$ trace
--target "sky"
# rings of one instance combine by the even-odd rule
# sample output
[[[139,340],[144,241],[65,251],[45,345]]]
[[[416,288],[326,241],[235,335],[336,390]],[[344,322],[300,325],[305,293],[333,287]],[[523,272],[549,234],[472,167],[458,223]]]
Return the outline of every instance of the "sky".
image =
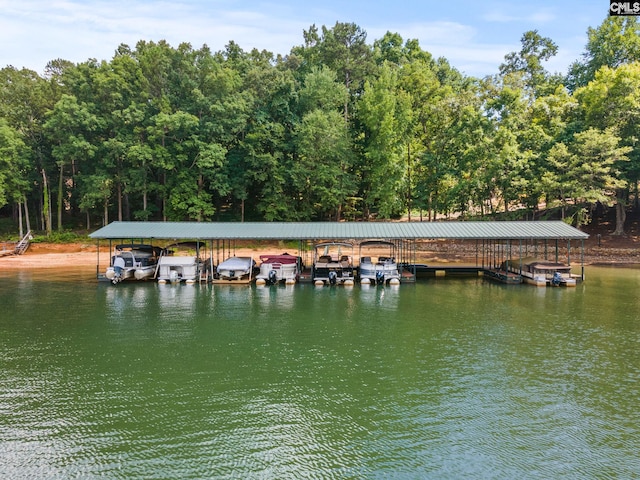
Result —
[[[134,48],[139,40],[152,41],[166,40],[173,48],[186,41],[196,50],[206,44],[213,52],[222,50],[232,40],[245,51],[255,48],[285,55],[295,46],[303,44],[303,34],[311,25],[333,27],[336,22],[354,23],[367,33],[367,43],[372,44],[388,31],[400,34],[403,40],[417,39],[422,49],[428,51],[436,58],[443,57],[464,74],[479,77],[496,74],[507,53],[521,50],[520,40],[526,31],[533,30],[555,42],[559,51],[545,66],[552,73],[566,73],[570,63],[580,59],[587,42],[587,28],[599,26],[608,15],[609,0],[406,0],[320,0],[312,2],[305,0],[181,0],[165,1],[143,0],[0,0],[0,67],[28,68],[42,74],[48,62],[59,58],[77,63],[92,59],[110,61],[120,43]]]

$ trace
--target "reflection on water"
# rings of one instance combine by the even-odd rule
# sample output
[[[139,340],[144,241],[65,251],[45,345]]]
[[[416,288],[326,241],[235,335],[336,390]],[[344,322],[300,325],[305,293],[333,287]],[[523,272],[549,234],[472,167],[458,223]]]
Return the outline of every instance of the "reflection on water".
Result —
[[[573,289],[497,285],[478,279],[430,279],[414,285],[365,287],[161,285],[150,283],[112,285],[71,281],[44,281],[25,273],[0,277],[0,459],[0,475],[4,478],[143,478],[154,477],[177,478],[632,478],[640,476],[640,415],[640,324],[637,313],[640,302],[640,270],[589,269],[586,283]]]
[[[389,310],[391,313],[397,311],[400,286],[398,285],[388,285],[384,287],[373,285],[362,285],[358,292],[360,296],[361,301],[366,305],[374,307],[376,310],[380,309]]]

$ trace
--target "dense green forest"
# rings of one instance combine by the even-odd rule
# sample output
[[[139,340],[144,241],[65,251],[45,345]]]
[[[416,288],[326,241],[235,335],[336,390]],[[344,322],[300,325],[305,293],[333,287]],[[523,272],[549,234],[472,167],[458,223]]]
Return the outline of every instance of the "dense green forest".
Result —
[[[0,70],[0,216],[32,222],[30,228],[48,233],[66,228],[94,228],[115,220],[268,221],[360,220],[387,219],[407,215],[413,220],[431,220],[444,216],[505,216],[517,209],[532,219],[540,218],[541,204],[576,225],[585,224],[596,205],[617,206],[617,233],[622,233],[626,211],[636,202],[640,169],[638,134],[640,104],[640,32],[636,17],[607,17],[599,27],[588,29],[588,45],[565,74],[547,72],[543,63],[558,53],[554,41],[530,30],[521,36],[521,50],[507,55],[495,75],[484,78],[467,77],[442,58],[434,58],[417,43],[390,32],[370,44],[362,28],[349,22],[303,31],[303,42],[284,57],[264,51],[245,52],[233,41],[222,51],[141,40],[134,48],[121,44],[110,61],[88,60],[77,65],[59,58],[50,62],[42,74],[9,66]]]

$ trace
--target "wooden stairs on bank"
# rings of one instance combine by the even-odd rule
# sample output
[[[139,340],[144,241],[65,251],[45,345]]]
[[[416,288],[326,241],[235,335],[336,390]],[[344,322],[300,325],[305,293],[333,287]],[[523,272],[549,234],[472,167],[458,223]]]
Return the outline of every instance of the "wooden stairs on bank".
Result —
[[[31,231],[28,231],[26,235],[18,242],[0,242],[0,256],[16,255],[20,255],[26,252],[29,247],[30,243],[32,239]]]
[[[30,229],[26,234],[16,245],[14,250],[14,254],[19,255],[20,255],[26,252],[30,245],[30,242],[33,238]]]

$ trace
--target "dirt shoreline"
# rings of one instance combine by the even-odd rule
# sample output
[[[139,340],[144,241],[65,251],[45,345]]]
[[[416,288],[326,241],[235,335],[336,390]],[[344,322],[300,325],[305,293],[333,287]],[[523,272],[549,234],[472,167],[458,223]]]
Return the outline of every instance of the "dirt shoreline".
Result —
[[[32,245],[24,255],[0,255],[0,271],[16,271],[31,269],[71,267],[75,269],[95,269],[99,261],[100,265],[107,265],[109,261],[109,248],[101,246],[99,255],[95,244],[76,243],[60,244],[37,243]],[[584,244],[584,265],[627,265],[640,264],[640,246],[634,237],[621,239],[609,238],[590,239]],[[476,243],[453,241],[426,241],[418,243],[416,260],[419,263],[434,264],[475,264],[477,252]],[[270,253],[282,253],[283,246],[276,243],[240,247],[235,249],[234,253],[239,256],[253,256],[257,261],[259,254]],[[571,248],[571,265],[578,265],[582,263],[581,247],[577,246]],[[560,248],[560,261],[566,262],[566,248]],[[517,248],[512,252],[517,255]]]

